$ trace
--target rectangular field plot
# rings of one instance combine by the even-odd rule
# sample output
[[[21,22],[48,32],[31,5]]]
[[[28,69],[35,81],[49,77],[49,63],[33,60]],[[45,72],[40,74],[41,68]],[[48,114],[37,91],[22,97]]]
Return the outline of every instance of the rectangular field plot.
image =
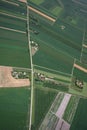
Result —
[[[27,130],[29,123],[29,115],[30,99],[30,90],[28,88],[24,87],[25,88],[0,88],[0,129],[3,130],[7,130],[5,129],[12,130]]]
[[[62,93],[59,92],[56,97],[49,110],[44,119],[39,128],[39,130],[59,130],[59,128],[62,128],[62,130],[69,130],[70,126],[64,119],[63,121],[63,117],[62,119],[64,113],[69,101],[70,101],[71,95],[66,93],[64,93],[66,94]]]
[[[2,28],[4,29],[0,29],[0,35],[1,33],[0,38],[0,60],[1,58],[0,63],[2,65],[15,66],[19,67],[30,68],[30,59],[29,55],[28,46],[27,38],[26,34],[21,34],[23,33],[13,31],[6,29]]]
[[[84,34],[83,43],[82,50],[81,61],[85,64],[87,64],[87,27],[86,27],[85,26]],[[87,23],[86,25],[87,26]]]
[[[83,48],[81,60],[84,64],[87,64],[87,45],[84,45]]]
[[[77,96],[72,96],[67,106],[63,116],[63,119],[69,123],[70,124],[71,124],[75,115],[76,110],[79,102],[79,97]]]
[[[57,123],[59,119],[57,118],[59,117],[54,116],[56,115],[50,112],[48,112],[48,113],[45,118],[46,118],[41,125],[39,129],[40,130],[51,130],[55,129]]]
[[[40,89],[40,86],[39,88],[35,88],[34,91],[34,95],[33,110],[33,115],[32,119],[33,117],[32,121],[33,119],[32,124],[32,130],[39,129],[39,127],[44,118],[50,107],[52,103],[52,102],[57,94],[57,92],[52,91],[44,89]]]
[[[86,115],[87,108],[86,110],[87,106],[87,99],[80,99],[76,112],[76,113],[73,120],[70,130],[78,130],[76,129],[81,130],[86,130],[87,128],[87,113]]]
[[[70,55],[68,56],[74,57],[78,59],[80,59],[81,52],[82,46],[82,44],[83,32],[79,31],[78,29],[74,28],[61,20],[57,19],[59,20],[52,26],[51,27],[48,23],[41,21],[37,16],[36,18],[38,21],[38,23],[35,23],[39,25],[37,26],[34,24],[30,24],[30,27],[32,30],[36,30],[38,32],[38,36],[35,36],[32,32],[31,35],[31,40],[33,36],[33,41],[35,37],[39,37],[37,38],[40,39],[40,43],[42,41],[46,43],[44,44],[46,44],[57,50],[65,52],[65,54]]]
[[[39,47],[38,51],[36,53],[33,57],[33,61],[35,65],[41,66],[44,67],[58,71],[59,71],[70,74],[72,69],[73,59],[74,58],[72,58],[64,53],[65,52],[62,52],[51,46],[47,44],[45,44],[47,43],[39,39],[36,39],[34,35],[33,39],[35,38],[34,42],[35,41],[37,44],[38,42]]]
[[[8,15],[4,13],[1,13],[0,16],[0,20],[1,18],[0,22],[0,26],[3,27],[11,28],[16,30],[25,31],[26,31],[26,19],[22,19],[19,17],[14,17],[14,14],[12,18],[12,16],[8,14]]]

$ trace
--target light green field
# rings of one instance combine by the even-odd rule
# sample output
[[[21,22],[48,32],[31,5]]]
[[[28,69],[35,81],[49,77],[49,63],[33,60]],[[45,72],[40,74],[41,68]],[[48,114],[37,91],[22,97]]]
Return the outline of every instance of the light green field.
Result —
[[[51,9],[51,12],[58,17],[62,11],[63,9],[61,7],[57,6],[55,8]]]

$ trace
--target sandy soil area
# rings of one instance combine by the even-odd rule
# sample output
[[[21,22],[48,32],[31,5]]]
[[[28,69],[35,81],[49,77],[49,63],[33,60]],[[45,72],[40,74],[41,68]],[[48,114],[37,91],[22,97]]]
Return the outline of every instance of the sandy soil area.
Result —
[[[87,73],[87,69],[84,68],[76,64],[74,64],[74,67],[77,68],[82,71],[86,73]]]
[[[20,0],[18,1],[26,3],[26,0]]]
[[[83,44],[83,47],[87,48],[87,45]]]
[[[30,86],[30,84],[29,79],[17,79],[13,78],[11,74],[12,68],[13,67],[8,67],[0,66],[0,87],[17,87]]]
[[[32,7],[29,6],[29,9],[40,15],[53,22],[57,21],[53,18],[37,10]]]

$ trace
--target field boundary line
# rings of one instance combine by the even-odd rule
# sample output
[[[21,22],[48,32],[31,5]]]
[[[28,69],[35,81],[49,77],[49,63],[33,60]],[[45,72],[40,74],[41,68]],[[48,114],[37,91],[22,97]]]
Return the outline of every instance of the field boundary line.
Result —
[[[1,0],[3,1],[16,6],[19,6],[19,4],[9,1],[5,0]]]
[[[55,70],[42,66],[41,66],[34,64],[34,66],[38,66],[37,67],[46,69],[54,72],[59,72],[57,73],[63,74],[69,76],[71,76],[71,74],[62,72],[60,71]]]
[[[13,15],[2,12],[0,12],[0,14],[6,15],[11,17],[23,20],[27,20],[28,19],[24,18]]]
[[[1,26],[0,27],[2,29],[7,30],[20,33],[25,34],[27,33],[23,31],[22,31],[9,28]]]
[[[40,11],[30,6],[28,6],[29,9],[34,12],[40,15],[53,22],[54,22],[56,21],[57,20],[49,16],[44,13],[43,13]]]
[[[86,24],[84,22],[84,29],[82,41],[82,46],[80,58],[80,63],[82,59],[83,48],[84,42],[86,31],[85,26]]]

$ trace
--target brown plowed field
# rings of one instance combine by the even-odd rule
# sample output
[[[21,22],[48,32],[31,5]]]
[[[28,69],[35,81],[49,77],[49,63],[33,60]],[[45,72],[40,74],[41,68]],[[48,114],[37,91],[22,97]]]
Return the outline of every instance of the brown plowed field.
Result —
[[[13,67],[8,67],[0,66],[0,87],[17,87],[30,86],[30,84],[29,79],[17,79],[13,78],[11,74],[12,68]]]

